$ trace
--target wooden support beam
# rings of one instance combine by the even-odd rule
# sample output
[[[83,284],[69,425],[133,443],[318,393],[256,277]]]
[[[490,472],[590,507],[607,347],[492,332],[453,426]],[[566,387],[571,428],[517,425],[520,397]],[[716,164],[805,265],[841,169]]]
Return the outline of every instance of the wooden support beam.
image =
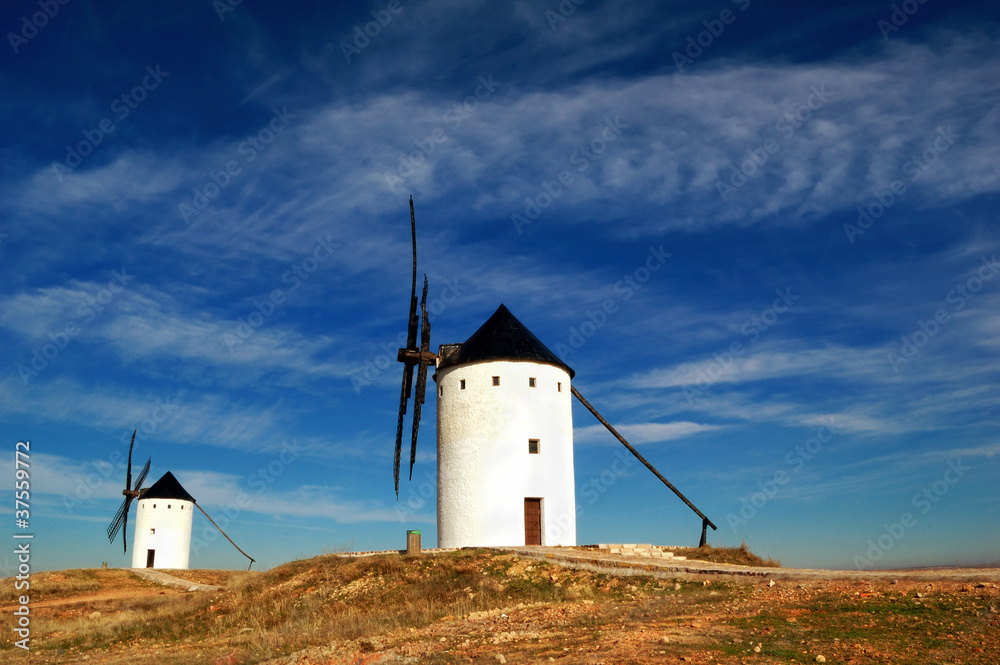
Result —
[[[248,569],[248,571],[255,561],[254,559],[235,544],[235,543],[223,530],[196,501],[195,504],[204,515],[219,531],[240,553],[250,560],[250,563]]]
[[[716,525],[692,503],[628,442],[580,393],[575,386],[571,386],[571,392],[621,443],[665,485],[672,491],[692,510],[703,520],[702,536],[700,545],[704,545],[706,541],[706,526],[710,526],[713,530],[717,529]]]

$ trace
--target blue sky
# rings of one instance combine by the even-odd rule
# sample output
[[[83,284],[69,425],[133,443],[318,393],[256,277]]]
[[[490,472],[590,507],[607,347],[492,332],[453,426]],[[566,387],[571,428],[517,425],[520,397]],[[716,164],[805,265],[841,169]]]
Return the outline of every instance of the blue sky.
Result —
[[[128,435],[137,427],[137,463],[152,457],[151,482],[169,470],[263,567],[332,550],[403,548],[408,528],[435,542],[435,401],[428,396],[414,477],[392,493],[392,453],[401,367],[394,356],[405,326],[409,286],[408,195],[416,200],[421,272],[427,272],[434,344],[463,341],[502,303],[575,370],[578,389],[719,526],[710,543],[749,546],[788,565],[846,568],[993,562],[1000,558],[1000,363],[1000,238],[996,217],[1000,186],[1000,20],[992,2],[837,3],[820,7],[789,2],[377,2],[373,4],[184,2],[136,7],[76,0],[64,4],[17,0],[3,7],[0,259],[0,459],[13,468],[15,441],[31,440],[33,564],[42,569],[128,564],[103,533],[121,500]],[[614,442],[582,407],[574,406],[579,541],[695,545],[701,521]],[[210,541],[198,516],[192,566],[239,568],[243,557],[220,539]]]

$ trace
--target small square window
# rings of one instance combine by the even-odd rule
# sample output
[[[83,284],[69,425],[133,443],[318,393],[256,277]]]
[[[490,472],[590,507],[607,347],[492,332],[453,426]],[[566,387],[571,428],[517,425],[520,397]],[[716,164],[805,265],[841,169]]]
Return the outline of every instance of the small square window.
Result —
[[[168,504],[167,508],[170,509],[171,509],[171,504]]]
[[[460,382],[460,389],[463,390],[466,388],[466,381],[465,379],[461,379]]]
[[[492,379],[492,385],[495,386],[499,386],[500,384],[500,377],[498,376],[493,376]]]
[[[153,508],[155,509],[156,508],[156,504],[153,504]]]
[[[528,384],[529,382],[529,387],[533,387],[532,388],[536,387],[536,378],[534,377],[529,377]]]
[[[529,439],[528,444],[528,450],[529,454],[539,454],[539,439]]]
[[[443,396],[443,386],[440,386],[439,389],[439,396]]]
[[[557,385],[557,391],[560,392],[561,392],[561,382],[558,382]]]
[[[150,531],[150,535],[154,535],[155,533],[155,528],[151,528]]]

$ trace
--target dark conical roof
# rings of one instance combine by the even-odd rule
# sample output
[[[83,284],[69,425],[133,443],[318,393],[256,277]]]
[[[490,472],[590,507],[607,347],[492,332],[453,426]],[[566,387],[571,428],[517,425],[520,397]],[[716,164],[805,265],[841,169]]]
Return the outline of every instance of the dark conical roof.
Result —
[[[139,499],[177,499],[195,502],[195,500],[180,484],[169,470],[159,480],[146,490],[141,493]]]
[[[565,369],[573,377],[576,373],[548,348],[501,304],[495,312],[460,348],[454,361],[448,364],[460,364],[496,360],[521,360],[551,364]]]

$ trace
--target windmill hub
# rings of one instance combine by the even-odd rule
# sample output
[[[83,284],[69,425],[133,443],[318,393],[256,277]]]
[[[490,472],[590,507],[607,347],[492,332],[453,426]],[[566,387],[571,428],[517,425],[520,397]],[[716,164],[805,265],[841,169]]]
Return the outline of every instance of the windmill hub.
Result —
[[[439,358],[438,355],[428,351],[406,349],[400,348],[397,353],[397,361],[412,364],[416,364],[423,361],[436,364]]]

